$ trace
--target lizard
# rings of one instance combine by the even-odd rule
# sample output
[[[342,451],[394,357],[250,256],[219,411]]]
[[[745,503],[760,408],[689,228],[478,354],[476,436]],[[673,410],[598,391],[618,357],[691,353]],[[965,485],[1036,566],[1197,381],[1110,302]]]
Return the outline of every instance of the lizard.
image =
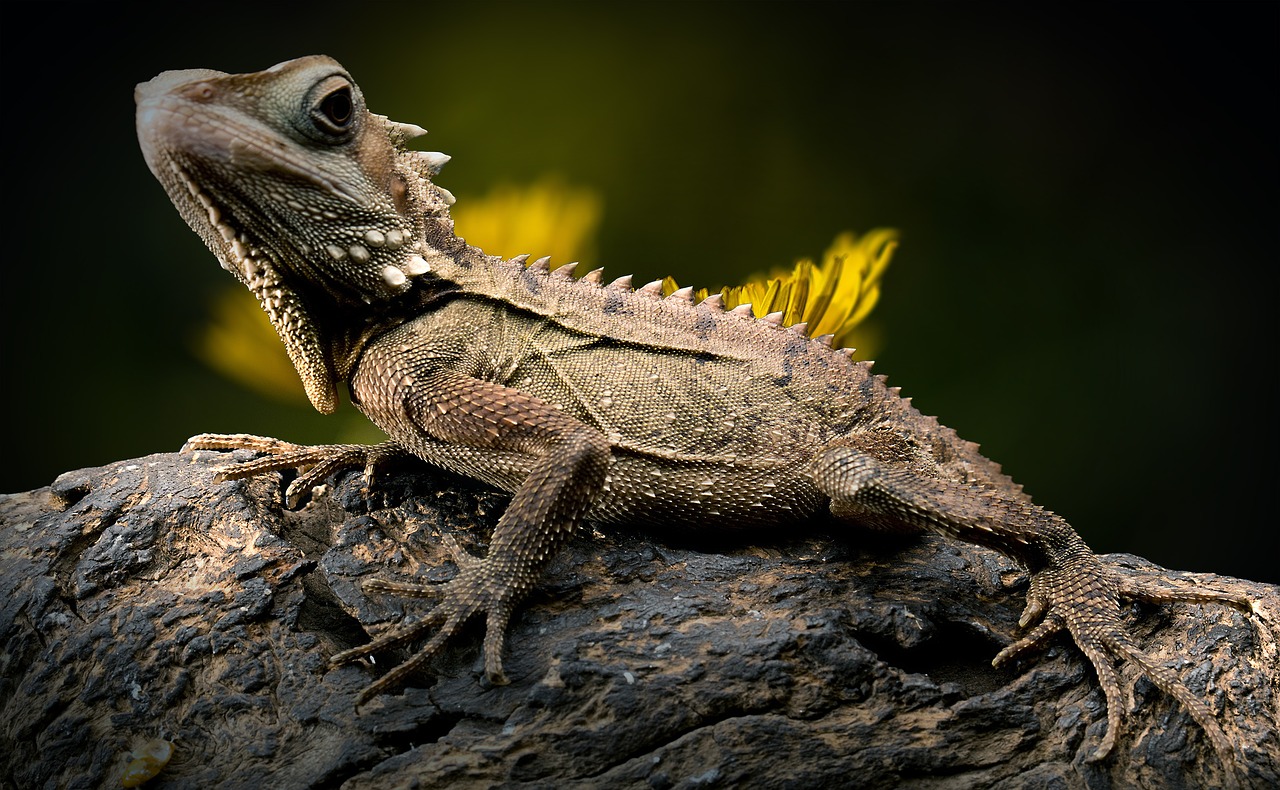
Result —
[[[332,474],[362,467],[368,482],[379,463],[410,456],[510,493],[483,558],[442,536],[459,570],[441,585],[369,579],[364,590],[436,600],[426,616],[331,657],[334,666],[425,640],[425,644],[360,692],[357,705],[404,682],[475,616],[485,619],[481,651],[487,682],[505,683],[502,662],[507,625],[558,549],[590,523],[765,529],[824,519],[855,539],[860,529],[911,535],[930,531],[1002,552],[1027,568],[1030,583],[1019,627],[1029,630],[992,659],[999,667],[1065,631],[1094,668],[1106,703],[1107,729],[1089,759],[1105,759],[1121,731],[1120,662],[1130,662],[1187,710],[1231,771],[1233,747],[1208,705],[1138,645],[1123,622],[1121,601],[1214,603],[1252,612],[1249,598],[1139,572],[1119,573],[1091,550],[1067,520],[1038,505],[977,446],[917,409],[866,362],[775,312],[757,318],[749,304],[730,306],[718,292],[697,300],[691,287],[664,294],[661,280],[637,288],[628,276],[605,282],[601,268],[577,277],[573,263],[552,270],[547,259],[491,257],[456,235],[449,210],[455,198],[434,181],[449,156],[407,147],[426,130],[374,114],[348,71],[328,56],[309,56],[243,75],[200,69],[165,72],[135,88],[137,130],[144,158],[177,210],[225,268],[253,293],[279,336],[315,410],[332,414],[344,383],[352,403],[389,437],[380,444],[307,446],[246,434],[203,434],[189,439],[185,451],[251,449],[258,457],[222,467],[219,482],[296,468],[284,498],[294,507]]]

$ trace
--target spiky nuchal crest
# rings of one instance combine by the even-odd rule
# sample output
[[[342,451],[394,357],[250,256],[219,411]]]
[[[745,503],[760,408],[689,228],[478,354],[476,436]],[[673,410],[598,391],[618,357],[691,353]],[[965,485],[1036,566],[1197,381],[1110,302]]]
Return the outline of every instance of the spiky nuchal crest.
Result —
[[[748,305],[755,316],[779,322],[784,326],[797,326],[805,334],[837,347],[848,345],[852,330],[864,320],[878,301],[881,277],[888,265],[897,246],[896,230],[880,228],[860,236],[847,232],[838,235],[818,265],[807,259],[798,260],[791,270],[778,270],[742,285],[725,287],[718,292],[727,309]],[[682,290],[673,278],[668,277],[663,284],[664,293],[673,294]],[[691,292],[691,298],[700,301],[710,294],[705,288]]]

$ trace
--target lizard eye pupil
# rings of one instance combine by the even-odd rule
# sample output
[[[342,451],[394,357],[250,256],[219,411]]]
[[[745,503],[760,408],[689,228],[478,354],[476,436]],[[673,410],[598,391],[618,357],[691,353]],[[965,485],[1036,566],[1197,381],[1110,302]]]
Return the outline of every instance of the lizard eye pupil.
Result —
[[[351,93],[349,88],[341,88],[330,93],[321,101],[319,109],[327,121],[340,130],[349,125],[353,117],[354,106]]]

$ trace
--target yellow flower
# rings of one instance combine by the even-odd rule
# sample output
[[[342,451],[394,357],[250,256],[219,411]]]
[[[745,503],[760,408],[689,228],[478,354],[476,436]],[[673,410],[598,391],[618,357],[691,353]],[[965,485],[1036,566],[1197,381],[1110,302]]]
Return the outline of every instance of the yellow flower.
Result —
[[[750,303],[754,315],[761,317],[774,312],[783,312],[782,323],[787,326],[807,322],[806,334],[812,337],[832,334],[835,347],[854,347],[854,330],[867,316],[878,300],[881,276],[897,246],[897,232],[890,229],[876,229],[858,238],[851,232],[840,233],[823,255],[821,266],[808,259],[800,259],[790,271],[778,270],[752,280],[741,286],[724,288],[720,292],[727,309]],[[868,340],[874,339],[864,326],[858,347],[867,352]],[[668,278],[664,282],[664,294],[669,294],[679,287],[675,280]],[[695,291],[695,300],[706,298],[708,290]]]
[[[590,261],[595,259],[595,238],[603,211],[603,199],[590,189],[569,187],[558,177],[546,176],[534,184],[524,187],[509,184],[496,186],[485,198],[460,200],[451,209],[457,234],[489,254],[507,258],[529,253],[534,259],[551,254],[553,266],[574,261]]]
[[[309,403],[297,374],[267,317],[256,300],[238,286],[224,289],[213,301],[211,319],[196,339],[196,354],[208,365],[225,376],[262,394],[276,399],[301,405]]]

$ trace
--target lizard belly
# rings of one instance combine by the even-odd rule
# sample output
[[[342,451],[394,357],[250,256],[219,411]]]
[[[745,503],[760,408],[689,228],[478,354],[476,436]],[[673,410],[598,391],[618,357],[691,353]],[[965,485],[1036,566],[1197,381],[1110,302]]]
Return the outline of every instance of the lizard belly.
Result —
[[[644,521],[660,521],[663,525],[704,526],[714,523],[726,528],[753,527],[804,520],[826,509],[827,499],[814,485],[802,468],[794,464],[781,466],[746,458],[710,461],[666,458],[615,448],[612,463],[602,491],[598,494],[586,515],[588,519],[610,523],[634,523]]]

